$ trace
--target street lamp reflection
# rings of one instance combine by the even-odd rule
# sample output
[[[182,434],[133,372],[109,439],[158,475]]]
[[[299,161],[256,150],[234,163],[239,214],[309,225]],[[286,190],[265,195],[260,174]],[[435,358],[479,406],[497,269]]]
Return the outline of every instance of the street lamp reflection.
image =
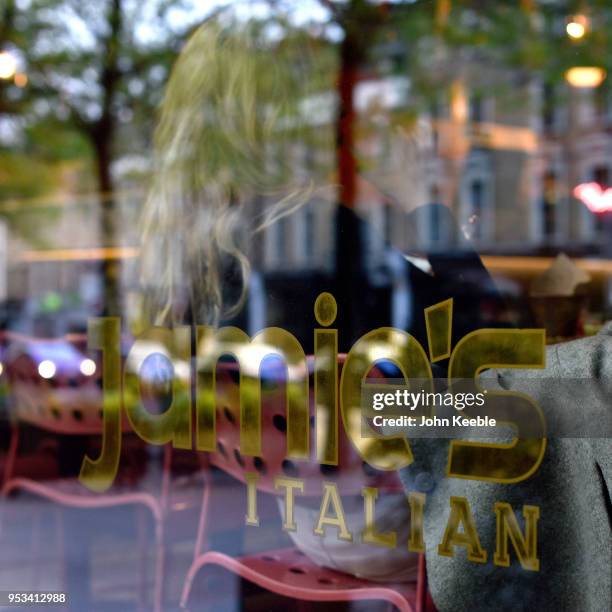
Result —
[[[38,367],[38,372],[41,377],[45,379],[52,379],[56,372],[56,367],[54,363],[50,360],[43,360]]]
[[[585,35],[587,31],[588,27],[588,18],[584,15],[573,15],[568,21],[566,25],[566,32],[569,37],[574,40],[578,40],[582,39]]]
[[[0,79],[11,79],[15,75],[17,67],[17,62],[15,56],[11,53],[7,51],[2,51],[0,54]]]
[[[602,68],[593,66],[577,66],[569,69],[565,74],[565,79],[572,87],[581,88],[596,88],[601,84],[606,76],[606,72]]]
[[[14,82],[17,87],[22,88],[26,86],[28,82],[28,78],[26,74],[22,73],[17,73],[14,77]]]

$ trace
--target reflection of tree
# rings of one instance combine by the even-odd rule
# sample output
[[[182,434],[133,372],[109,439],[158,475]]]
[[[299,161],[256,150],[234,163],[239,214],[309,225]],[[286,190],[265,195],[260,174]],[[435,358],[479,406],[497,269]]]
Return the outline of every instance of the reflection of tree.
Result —
[[[6,49],[11,44],[16,44],[19,40],[19,32],[16,26],[16,9],[15,0],[5,0],[0,8],[0,51]],[[11,82],[0,78],[0,117],[7,114],[18,112],[20,109],[19,99],[15,100],[10,98],[7,94],[10,89],[14,89]]]
[[[27,113],[31,135],[44,123],[43,138],[54,141],[54,146],[77,133],[87,143],[95,161],[95,173],[101,200],[101,236],[105,244],[117,242],[118,222],[111,163],[119,151],[149,151],[148,133],[170,63],[185,32],[171,29],[170,11],[189,4],[186,0],[96,0],[34,0],[26,10],[15,0],[4,0],[0,6],[0,49],[10,43],[25,54],[30,84],[24,93],[8,82],[0,81],[0,113]],[[336,125],[338,202],[352,208],[356,195],[356,177],[359,164],[354,151],[356,123],[354,92],[362,70],[375,71],[392,57],[392,72],[409,76],[414,94],[404,110],[416,116],[420,106],[429,109],[441,90],[449,94],[457,85],[457,73],[463,59],[482,61],[494,66],[518,68],[550,82],[561,79],[566,68],[576,63],[607,65],[612,61],[608,48],[611,12],[607,2],[582,2],[581,10],[590,11],[591,29],[583,42],[569,41],[559,24],[574,8],[571,2],[536,3],[532,1],[501,0],[489,3],[472,0],[409,0],[384,3],[373,0],[319,0],[329,11],[329,21],[342,31],[338,44],[326,36],[327,29],[319,27],[325,54],[334,44],[338,62]],[[107,264],[107,310],[116,312],[118,283],[116,265]],[[60,126],[66,131],[49,136],[47,128]],[[82,141],[75,149],[76,155],[83,157]],[[284,4],[270,1],[276,11]]]
[[[12,151],[1,147],[0,152],[0,202],[15,198],[34,197],[53,187],[55,182],[55,174],[44,160],[33,159],[23,147],[13,147]],[[22,47],[31,34],[30,24],[20,21],[16,0],[4,0],[0,6],[0,51],[10,50],[13,54],[13,48]],[[2,217],[18,235],[30,243],[41,245],[44,226],[51,218],[56,216],[56,211],[49,211],[43,221],[39,215],[31,215],[15,206],[1,206],[0,211]],[[20,114],[24,113],[27,107],[27,100],[24,90],[17,87],[12,79],[0,79],[0,121],[15,122]]]
[[[37,0],[20,17],[37,25],[36,32],[28,42],[27,55],[31,98],[37,102],[37,117],[45,121],[60,121],[66,127],[83,135],[93,155],[95,176],[100,199],[100,233],[103,246],[113,246],[119,239],[120,222],[111,165],[119,146],[125,151],[147,150],[148,144],[145,134],[149,131],[160,96],[161,86],[184,32],[174,31],[168,24],[168,13],[185,3],[180,0],[149,2],[132,2],[128,0],[104,0],[100,2],[83,2],[79,0]],[[116,261],[106,261],[104,266],[105,310],[118,315],[119,309],[119,269]],[[139,28],[150,31],[148,37],[139,36]]]

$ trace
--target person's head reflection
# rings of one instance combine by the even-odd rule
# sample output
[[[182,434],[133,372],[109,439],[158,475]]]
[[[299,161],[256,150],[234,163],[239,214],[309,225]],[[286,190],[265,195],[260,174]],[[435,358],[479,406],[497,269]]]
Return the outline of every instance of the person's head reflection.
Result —
[[[188,303],[199,323],[215,323],[233,306],[240,303],[250,266],[243,246],[253,233],[294,210],[310,198],[314,189],[310,176],[294,171],[297,145],[315,141],[319,148],[332,148],[332,134],[313,121],[320,109],[308,106],[317,90],[322,91],[325,71],[321,55],[312,51],[313,40],[284,24],[226,23],[214,18],[197,29],[180,54],[168,82],[155,135],[155,174],[143,214],[142,276],[145,289],[150,293],[153,319],[159,324],[183,316]],[[221,280],[228,265],[234,272],[233,286],[239,285],[238,295],[227,296]]]

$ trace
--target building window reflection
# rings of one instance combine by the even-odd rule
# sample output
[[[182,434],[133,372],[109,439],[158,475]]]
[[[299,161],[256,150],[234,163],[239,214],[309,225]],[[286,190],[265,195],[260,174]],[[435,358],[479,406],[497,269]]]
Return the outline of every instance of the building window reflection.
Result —
[[[483,181],[479,179],[476,179],[471,182],[470,189],[470,199],[471,209],[470,222],[473,227],[471,237],[475,240],[479,240],[483,238],[482,225],[485,203],[485,187]]]
[[[556,119],[555,104],[556,92],[554,86],[550,83],[544,83],[542,91],[542,125],[545,131],[553,129],[555,127]]]
[[[470,96],[469,109],[469,116],[471,121],[475,123],[479,123],[484,120],[483,105],[483,99],[481,93],[474,93]]]
[[[608,114],[609,107],[610,91],[607,82],[605,82],[595,89],[593,93],[594,99],[594,105],[596,114],[600,118],[606,118]]]
[[[392,206],[389,204],[385,204],[383,207],[383,234],[384,240],[386,244],[391,244],[392,240],[392,229],[393,215]]]
[[[599,165],[594,167],[592,174],[592,178],[593,182],[598,183],[602,190],[603,191],[609,187],[609,168],[605,165]],[[605,212],[601,213],[594,213],[594,229],[596,236],[601,236],[605,230],[606,223],[605,220],[610,214],[609,212]]]
[[[548,240],[554,237],[557,231],[557,182],[556,175],[552,172],[547,172],[544,178],[543,187],[542,218],[543,237]]]
[[[288,226],[288,222],[286,217],[283,217],[274,224],[274,255],[276,262],[282,264],[286,256],[286,250]]]
[[[305,211],[304,220],[304,252],[306,261],[310,264],[312,263],[316,252],[315,248],[316,246],[315,217],[314,210],[308,206]]]
[[[442,237],[440,211],[439,207],[440,201],[440,189],[435,185],[430,188],[430,194],[431,202],[435,206],[430,206],[429,209],[428,230],[429,240],[432,245],[439,243]]]

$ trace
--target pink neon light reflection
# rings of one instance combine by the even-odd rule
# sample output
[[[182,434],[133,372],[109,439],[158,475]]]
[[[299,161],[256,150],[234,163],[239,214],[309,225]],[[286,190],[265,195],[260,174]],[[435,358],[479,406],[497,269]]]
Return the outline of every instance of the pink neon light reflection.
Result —
[[[585,204],[589,210],[595,213],[600,213],[612,211],[612,188],[603,189],[598,183],[594,182],[580,184],[574,188],[574,196]]]

